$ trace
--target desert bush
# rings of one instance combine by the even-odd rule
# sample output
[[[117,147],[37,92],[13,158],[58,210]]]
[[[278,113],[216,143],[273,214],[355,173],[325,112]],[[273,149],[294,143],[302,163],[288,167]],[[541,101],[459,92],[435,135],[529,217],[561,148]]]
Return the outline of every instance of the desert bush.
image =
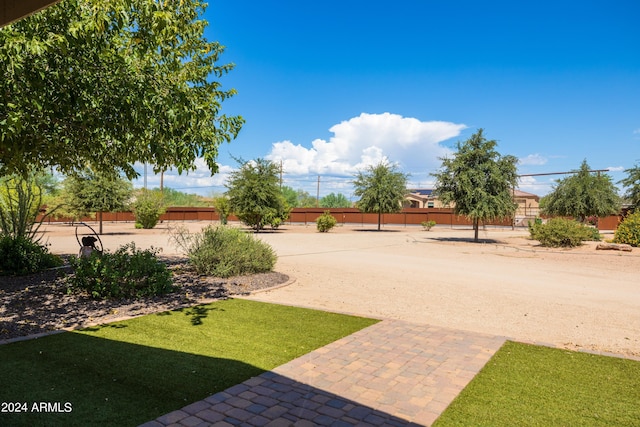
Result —
[[[165,208],[162,193],[154,191],[143,190],[138,196],[133,207],[136,223],[136,228],[153,229],[157,224],[161,215],[165,212]]]
[[[57,256],[50,253],[47,247],[23,236],[15,237],[3,234],[0,238],[0,276],[5,275],[24,275],[34,273],[45,269],[62,265],[62,260]]]
[[[635,247],[640,247],[640,210],[636,210],[635,212],[627,216],[619,225],[614,235],[614,243],[623,243],[631,245]]]
[[[576,221],[562,218],[554,218],[549,220],[546,224],[538,223],[529,223],[529,229],[531,238],[540,242],[542,246],[553,247],[573,247],[581,245],[582,241],[593,240],[600,240],[600,236],[598,230]]]
[[[88,257],[71,257],[70,262],[74,270],[74,274],[68,277],[69,291],[87,291],[92,298],[99,299],[113,298],[118,299],[162,295],[172,292],[176,289],[172,282],[172,275],[165,264],[157,259],[158,249],[139,250],[133,242],[122,246],[112,253],[106,252],[101,254],[94,252]]]
[[[320,232],[327,232],[331,229],[337,224],[337,220],[335,218],[329,211],[325,211],[322,215],[317,218],[316,222],[317,226],[317,230]]]
[[[422,225],[424,230],[427,231],[429,231],[432,227],[436,225],[436,222],[432,220],[428,221],[425,221],[421,222],[421,226]]]
[[[225,226],[208,226],[199,233],[190,234],[183,228],[179,228],[172,231],[172,240],[187,254],[189,261],[199,274],[225,278],[233,276],[267,272],[272,270],[277,258],[276,254],[268,244],[239,229]]]

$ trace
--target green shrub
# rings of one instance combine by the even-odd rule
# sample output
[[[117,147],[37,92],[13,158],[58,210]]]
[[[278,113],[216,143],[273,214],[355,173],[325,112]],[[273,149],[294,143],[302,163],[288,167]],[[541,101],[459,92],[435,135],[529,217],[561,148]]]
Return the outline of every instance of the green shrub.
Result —
[[[436,222],[432,220],[428,221],[425,221],[421,222],[421,226],[422,225],[424,230],[427,231],[429,231],[432,227],[436,225]]]
[[[599,232],[593,228],[576,221],[562,218],[549,219],[546,224],[538,223],[529,223],[529,229],[531,238],[540,242],[542,246],[551,247],[573,247],[581,245],[582,241],[593,240],[600,240]]]
[[[228,197],[224,196],[214,198],[213,203],[214,207],[218,213],[220,219],[221,225],[226,225],[228,221],[228,218],[231,212],[230,202]]]
[[[320,232],[327,232],[331,229],[337,224],[337,220],[335,218],[329,211],[325,211],[322,215],[317,218],[316,222],[317,226],[317,230]]]
[[[614,235],[614,243],[623,243],[631,245],[635,247],[640,247],[640,210],[637,211],[627,216],[619,225]]]
[[[143,190],[139,195],[134,203],[133,210],[136,221],[136,228],[153,229],[157,224],[161,215],[165,212],[165,208],[162,193],[155,191],[151,191]]]
[[[3,235],[0,238],[0,276],[5,275],[25,275],[37,272],[47,268],[55,267],[63,264],[61,258],[50,253],[47,247],[35,242],[29,238],[21,236],[15,237]]]
[[[187,254],[190,262],[199,274],[225,278],[233,276],[252,274],[271,271],[278,257],[269,245],[239,229],[225,226],[207,226],[201,233],[190,234],[183,228],[173,230],[172,238]]]
[[[93,251],[90,257],[72,257],[70,261],[75,273],[68,278],[69,291],[76,291],[80,290],[88,292],[91,297],[97,299],[116,298],[138,298],[148,296],[163,295],[172,292],[176,289],[172,282],[172,275],[167,266],[157,259],[158,250],[153,248],[146,250],[137,249],[133,242],[119,247],[114,253],[106,252],[102,254]]]

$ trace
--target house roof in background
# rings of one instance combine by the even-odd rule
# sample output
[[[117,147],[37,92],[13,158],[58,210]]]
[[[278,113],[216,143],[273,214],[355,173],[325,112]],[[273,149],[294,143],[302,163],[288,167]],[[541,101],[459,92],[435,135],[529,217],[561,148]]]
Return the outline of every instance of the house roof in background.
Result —
[[[422,196],[431,196],[434,190],[432,189],[408,189],[408,192],[411,194],[416,194]]]

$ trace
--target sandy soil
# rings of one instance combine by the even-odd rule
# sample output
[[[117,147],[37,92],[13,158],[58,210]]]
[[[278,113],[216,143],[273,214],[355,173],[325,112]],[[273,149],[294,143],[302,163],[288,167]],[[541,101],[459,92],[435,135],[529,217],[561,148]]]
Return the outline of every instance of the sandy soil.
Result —
[[[570,348],[640,357],[640,248],[631,252],[597,251],[593,242],[572,250],[542,248],[527,238],[527,230],[489,229],[481,232],[482,243],[471,243],[472,230],[437,227],[427,233],[420,227],[385,227],[381,233],[368,226],[340,226],[328,233],[317,233],[314,224],[304,225],[287,225],[275,232],[259,233],[259,237],[273,246],[279,256],[276,270],[296,279],[291,285],[251,296],[252,299],[377,317],[398,319],[505,336],[520,341],[541,343]],[[132,224],[110,224],[106,224],[102,240],[106,249],[114,249],[121,244],[134,240],[139,247],[162,247],[165,256],[180,252],[170,242],[169,228],[182,223],[162,224],[155,230],[135,230]],[[75,253],[78,249],[74,228],[67,225],[52,225],[45,228],[45,237],[54,253]],[[184,223],[191,231],[197,231],[208,222]]]

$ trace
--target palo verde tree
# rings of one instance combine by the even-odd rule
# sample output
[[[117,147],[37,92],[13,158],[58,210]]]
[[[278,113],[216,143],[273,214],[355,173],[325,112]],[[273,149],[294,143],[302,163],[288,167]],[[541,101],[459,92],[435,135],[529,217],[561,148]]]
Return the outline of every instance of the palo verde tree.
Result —
[[[493,140],[487,140],[483,134],[483,128],[479,130],[463,143],[457,142],[457,152],[450,158],[442,158],[442,165],[440,170],[431,176],[436,177],[435,193],[444,204],[453,204],[454,213],[472,219],[474,231],[474,242],[478,241],[479,223],[496,219],[509,218],[513,216],[517,207],[512,198],[512,190],[517,183],[516,158],[510,155],[502,156],[496,150],[497,142]]]
[[[223,47],[217,42],[210,42],[203,36],[207,22],[200,18],[207,4],[200,0],[163,1],[155,0],[66,0],[43,11],[0,29],[0,176],[16,172],[24,174],[33,166],[41,171],[55,166],[59,172],[68,175],[81,171],[88,165],[97,172],[123,171],[129,179],[138,175],[132,165],[137,161],[153,164],[158,172],[174,166],[179,172],[195,169],[195,160],[202,156],[213,174],[219,169],[216,161],[219,145],[236,137],[243,123],[242,117],[222,115],[221,103],[236,92],[232,89],[224,91],[219,81],[234,65],[219,63]]]
[[[99,221],[99,234],[103,234],[102,212],[120,211],[127,208],[127,204],[132,195],[132,186],[131,182],[115,174],[107,174],[86,169],[80,173],[67,177],[63,182],[63,192],[62,197],[66,211],[71,213],[77,219],[90,214],[97,213]]]
[[[557,181],[551,193],[541,199],[540,204],[542,213],[546,215],[569,216],[576,218],[579,222],[584,222],[589,216],[601,217],[618,213],[621,205],[620,198],[610,176],[599,172],[591,173],[588,163],[584,159],[579,169],[575,174]]]
[[[232,172],[226,184],[230,208],[241,221],[258,232],[267,225],[276,227],[288,218],[290,210],[279,187],[279,166],[270,161],[261,158],[251,161],[239,161],[241,165],[239,169]]]
[[[365,171],[361,171],[356,174],[354,182],[354,194],[360,198],[355,205],[362,211],[368,213],[378,213],[378,232],[381,228],[381,214],[399,212],[402,208],[402,201],[406,193],[408,175],[397,170],[397,165],[386,162],[381,162],[374,166],[368,166]]]
[[[620,181],[619,183],[623,185],[626,189],[624,196],[629,202],[633,211],[640,209],[640,166],[638,165],[633,166],[635,167],[625,170],[627,177]]]

